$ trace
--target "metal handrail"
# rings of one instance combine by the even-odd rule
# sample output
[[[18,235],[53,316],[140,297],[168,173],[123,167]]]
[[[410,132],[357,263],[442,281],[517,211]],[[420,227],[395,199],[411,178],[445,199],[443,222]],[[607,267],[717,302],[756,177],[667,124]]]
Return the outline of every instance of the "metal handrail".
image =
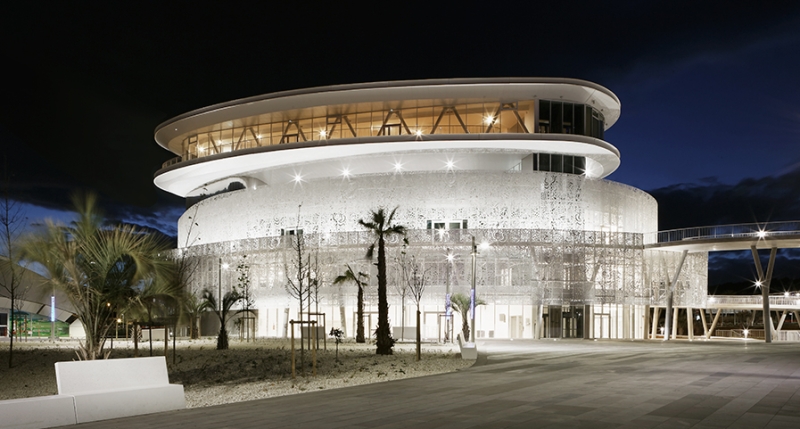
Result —
[[[162,164],[162,169],[166,168],[173,165],[180,163],[182,161],[182,157],[178,156],[173,158],[172,158]]]
[[[687,240],[733,238],[766,238],[775,236],[792,235],[800,235],[800,221],[787,221],[783,222],[751,223],[708,226],[685,228],[661,231],[651,234],[656,234],[658,243],[668,243]],[[655,239],[649,242],[655,242]],[[650,236],[651,239],[655,237]]]

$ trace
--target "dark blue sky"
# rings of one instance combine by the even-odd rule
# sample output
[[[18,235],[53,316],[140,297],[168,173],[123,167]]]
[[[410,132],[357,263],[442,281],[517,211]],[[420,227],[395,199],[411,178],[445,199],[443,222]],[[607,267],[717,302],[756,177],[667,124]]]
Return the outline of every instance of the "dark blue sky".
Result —
[[[794,1],[749,3],[724,1],[582,2],[502,4],[463,1],[448,5],[409,2],[373,4],[365,17],[344,3],[303,7],[298,3],[253,5],[236,3],[108,4],[94,8],[65,3],[8,6],[0,20],[1,50],[6,77],[0,114],[0,142],[12,176],[12,195],[29,206],[29,219],[58,215],[69,207],[69,194],[78,188],[99,191],[109,217],[148,226],[174,235],[176,218],[182,211],[182,201],[155,189],[151,175],[171,156],[152,141],[153,130],[160,122],[190,110],[223,101],[287,89],[382,80],[498,76],[562,76],[590,80],[610,88],[622,101],[622,116],[605,138],[621,150],[622,165],[609,179],[636,186],[653,194],[660,201],[660,229],[723,223],[800,219],[800,106],[800,3]],[[744,279],[750,268],[733,269],[727,261],[741,261],[741,255],[720,255],[712,260],[712,279]],[[776,268],[776,274],[800,275],[788,252]]]

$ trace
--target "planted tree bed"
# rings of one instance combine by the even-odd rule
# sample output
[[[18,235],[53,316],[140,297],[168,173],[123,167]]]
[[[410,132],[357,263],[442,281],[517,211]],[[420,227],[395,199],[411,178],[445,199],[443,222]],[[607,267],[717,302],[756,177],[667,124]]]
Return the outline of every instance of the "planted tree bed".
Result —
[[[188,407],[198,407],[278,396],[456,371],[472,364],[459,358],[457,345],[424,344],[421,362],[415,362],[415,344],[395,344],[393,355],[383,356],[375,355],[375,344],[357,344],[351,340],[340,344],[338,362],[333,341],[329,341],[327,351],[320,349],[317,355],[317,377],[312,377],[310,352],[306,354],[306,376],[300,375],[299,353],[297,357],[298,377],[291,379],[291,355],[288,340],[270,339],[242,342],[231,339],[229,350],[215,351],[215,338],[197,340],[178,340],[176,364],[172,364],[171,343],[168,358],[170,383],[183,383]],[[15,367],[10,370],[6,366],[0,367],[0,375],[4,388],[0,390],[0,399],[6,399],[50,395],[57,392],[54,368],[54,362],[76,359],[77,341],[37,342],[15,343]],[[133,357],[133,344],[123,341],[116,341],[110,358]],[[140,356],[149,356],[149,343],[140,344]],[[164,355],[163,342],[154,346],[154,355]],[[0,346],[0,362],[7,358],[8,348]]]

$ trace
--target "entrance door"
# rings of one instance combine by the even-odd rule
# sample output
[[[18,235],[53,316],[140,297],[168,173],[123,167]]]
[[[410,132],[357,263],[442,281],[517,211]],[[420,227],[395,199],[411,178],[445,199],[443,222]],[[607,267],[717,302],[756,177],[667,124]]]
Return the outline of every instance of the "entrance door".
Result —
[[[594,338],[611,338],[611,321],[610,314],[606,313],[595,313],[594,318]]]
[[[510,316],[510,338],[514,339],[518,339],[523,338],[524,325],[523,324],[523,316]]]

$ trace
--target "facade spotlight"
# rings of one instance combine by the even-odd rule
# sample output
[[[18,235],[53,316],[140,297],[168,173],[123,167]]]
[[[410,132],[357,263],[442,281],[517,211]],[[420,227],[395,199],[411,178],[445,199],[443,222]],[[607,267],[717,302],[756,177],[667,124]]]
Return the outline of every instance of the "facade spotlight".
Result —
[[[490,116],[486,116],[484,119],[485,124],[488,125],[492,124],[495,122],[495,118],[493,116],[489,115]]]
[[[349,168],[344,168],[341,172],[342,176],[346,178],[349,178],[351,174]]]
[[[423,133],[421,129],[418,129],[414,131],[414,134],[418,137],[422,136]]]
[[[326,138],[327,134],[327,131],[325,130],[320,130],[319,132],[319,136],[322,138]]]
[[[403,164],[400,162],[395,162],[394,164],[394,168],[395,172],[401,172],[403,167]]]
[[[301,174],[297,173],[294,176],[293,181],[297,184],[301,183],[303,181],[302,176]]]
[[[766,237],[767,234],[766,231],[762,230],[759,230],[757,233],[758,238],[762,239]]]

